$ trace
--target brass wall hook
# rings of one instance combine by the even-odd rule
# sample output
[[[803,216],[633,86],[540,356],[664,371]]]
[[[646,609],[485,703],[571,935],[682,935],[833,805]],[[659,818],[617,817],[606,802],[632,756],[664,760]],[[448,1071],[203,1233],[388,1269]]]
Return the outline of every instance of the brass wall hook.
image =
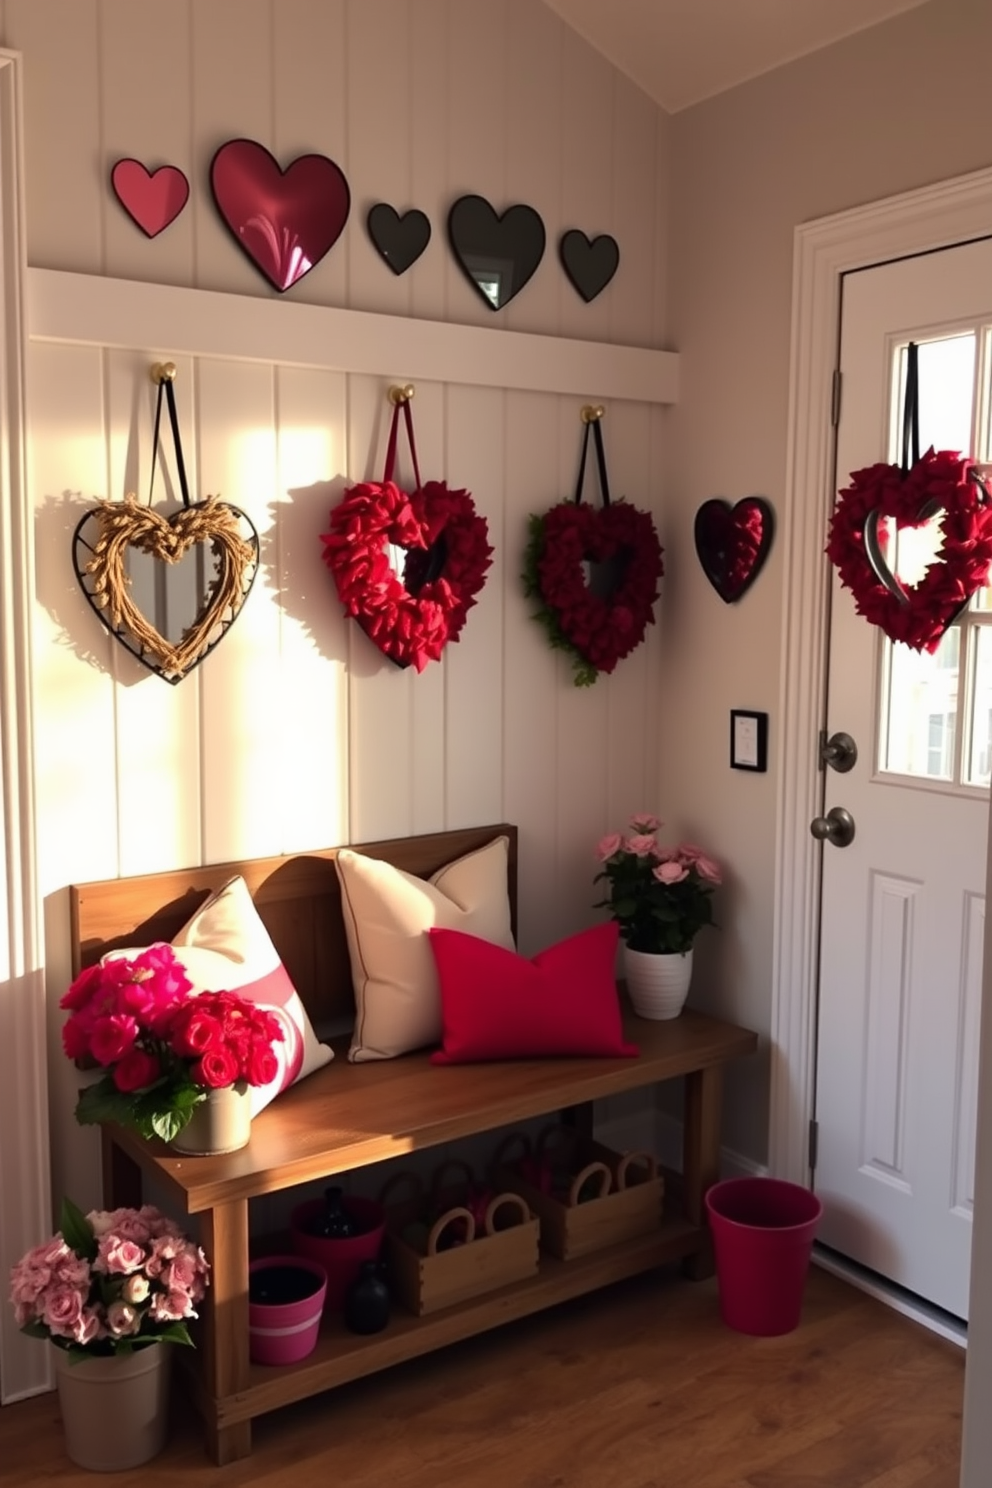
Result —
[[[390,387],[388,393],[389,401],[395,406],[399,406],[407,403],[412,400],[415,394],[415,387],[411,384],[401,385],[403,386],[395,385]]]
[[[605,409],[603,405],[594,405],[588,404],[583,406],[580,412],[580,416],[583,423],[587,424],[600,421],[604,417]]]
[[[175,381],[177,374],[177,368],[175,363],[170,361],[153,364],[150,371],[151,380],[158,385],[167,382]]]

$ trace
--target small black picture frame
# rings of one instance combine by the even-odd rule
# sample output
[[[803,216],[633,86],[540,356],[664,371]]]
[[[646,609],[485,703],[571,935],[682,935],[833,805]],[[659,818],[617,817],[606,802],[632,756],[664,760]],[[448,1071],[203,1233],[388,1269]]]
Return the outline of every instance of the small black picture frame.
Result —
[[[731,738],[730,759],[731,768],[762,773],[767,771],[768,713],[749,710],[733,709],[730,715],[730,734]]]

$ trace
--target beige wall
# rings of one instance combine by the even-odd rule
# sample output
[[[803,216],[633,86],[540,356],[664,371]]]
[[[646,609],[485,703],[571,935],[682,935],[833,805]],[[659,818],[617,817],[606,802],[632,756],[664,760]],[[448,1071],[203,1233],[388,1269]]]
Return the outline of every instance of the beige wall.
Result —
[[[734,607],[723,606],[692,561],[692,520],[703,499],[762,494],[781,512],[786,451],[793,236],[796,224],[992,163],[987,90],[977,84],[982,60],[992,55],[992,7],[987,0],[931,0],[930,4],[677,115],[672,120],[670,329],[682,359],[682,395],[673,416],[665,526],[673,568],[663,596],[666,723],[662,735],[662,803],[696,836],[730,861],[733,883],[721,910],[727,929],[700,946],[700,959],[711,974],[711,1007],[766,1032],[770,1024],[776,790],[781,769],[780,654],[783,557],[787,534],[780,532],[765,570],[751,592]],[[755,1065],[734,1073],[728,1112],[734,1144],[760,1160],[766,1153],[767,1110],[763,1068]],[[729,711],[734,706],[767,710],[770,716],[769,774],[744,776],[727,768]]]

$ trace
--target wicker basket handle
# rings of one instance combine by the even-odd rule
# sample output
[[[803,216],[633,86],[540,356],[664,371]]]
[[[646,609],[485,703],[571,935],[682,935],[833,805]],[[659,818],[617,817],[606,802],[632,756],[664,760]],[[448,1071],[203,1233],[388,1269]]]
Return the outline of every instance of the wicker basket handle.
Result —
[[[657,1177],[658,1165],[654,1156],[648,1152],[636,1151],[625,1154],[618,1165],[616,1178],[618,1190],[622,1191],[626,1189],[629,1183],[633,1186],[641,1182],[648,1182]],[[632,1167],[635,1171],[639,1168],[643,1170],[643,1176],[635,1176],[630,1173]]]
[[[468,1209],[462,1206],[454,1206],[439,1216],[430,1229],[427,1241],[427,1255],[434,1256],[438,1254],[438,1244],[441,1237],[450,1224],[457,1220],[464,1223],[466,1228],[464,1244],[475,1240],[476,1226],[474,1217]]]
[[[446,1158],[434,1171],[431,1183],[431,1193],[435,1196],[441,1193],[445,1187],[446,1183],[472,1189],[475,1185],[475,1180],[471,1167],[466,1161],[456,1158]]]
[[[510,1166],[531,1155],[532,1147],[529,1137],[523,1131],[511,1131],[502,1138],[494,1150],[491,1161],[491,1168],[494,1173],[500,1166]],[[519,1147],[519,1151],[513,1151]]]
[[[519,1214],[518,1224],[526,1224],[531,1218],[531,1213],[527,1202],[521,1195],[508,1191],[496,1195],[490,1202],[486,1210],[485,1223],[485,1233],[490,1236],[498,1233],[495,1222],[497,1213],[508,1205],[517,1210]]]
[[[424,1198],[424,1186],[421,1177],[415,1172],[411,1170],[403,1170],[395,1173],[386,1180],[380,1191],[378,1199],[379,1203],[385,1206],[391,1201],[396,1203],[395,1192],[404,1186],[408,1187],[407,1200],[422,1205]]]
[[[579,1195],[586,1182],[593,1178],[598,1178],[600,1187],[596,1197],[603,1198],[609,1193],[612,1185],[612,1175],[607,1165],[600,1161],[591,1161],[577,1173],[572,1181],[566,1202],[570,1208],[577,1205],[579,1201]]]
[[[552,1123],[542,1129],[537,1138],[536,1151],[539,1156],[553,1156],[557,1154],[566,1159],[575,1147],[577,1134],[574,1129],[557,1123]]]

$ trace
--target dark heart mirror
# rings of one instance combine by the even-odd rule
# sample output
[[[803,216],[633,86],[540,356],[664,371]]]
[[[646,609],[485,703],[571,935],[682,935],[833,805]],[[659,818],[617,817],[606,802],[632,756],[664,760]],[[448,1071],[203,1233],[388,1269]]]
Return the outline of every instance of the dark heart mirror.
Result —
[[[377,203],[368,212],[366,222],[368,234],[379,255],[396,275],[402,275],[425,251],[431,236],[431,225],[426,215],[418,209],[411,209],[401,215],[388,203]]]
[[[616,273],[619,263],[619,248],[615,239],[605,234],[590,239],[585,233],[577,229],[570,229],[563,234],[559,242],[559,255],[567,276],[581,297],[588,303],[599,295]]]
[[[524,204],[514,205],[499,215],[482,196],[468,195],[457,200],[450,209],[448,220],[449,239],[456,259],[470,282],[491,310],[500,310],[525,286],[536,270],[544,254],[546,237],[543,221],[534,209]]]
[[[729,604],[740,598],[756,579],[765,561],[772,542],[774,527],[774,515],[770,504],[761,497],[747,497],[733,505],[722,499],[714,498],[703,503],[697,511],[694,526],[694,538],[697,555],[706,577],[723,600]]]
[[[296,158],[284,171],[264,146],[248,139],[234,139],[221,146],[213,157],[210,174],[211,186],[218,211],[243,252],[278,291],[283,292],[292,287],[324,257],[340,236],[350,211],[350,191],[345,176],[335,162],[322,155],[310,154]]]

